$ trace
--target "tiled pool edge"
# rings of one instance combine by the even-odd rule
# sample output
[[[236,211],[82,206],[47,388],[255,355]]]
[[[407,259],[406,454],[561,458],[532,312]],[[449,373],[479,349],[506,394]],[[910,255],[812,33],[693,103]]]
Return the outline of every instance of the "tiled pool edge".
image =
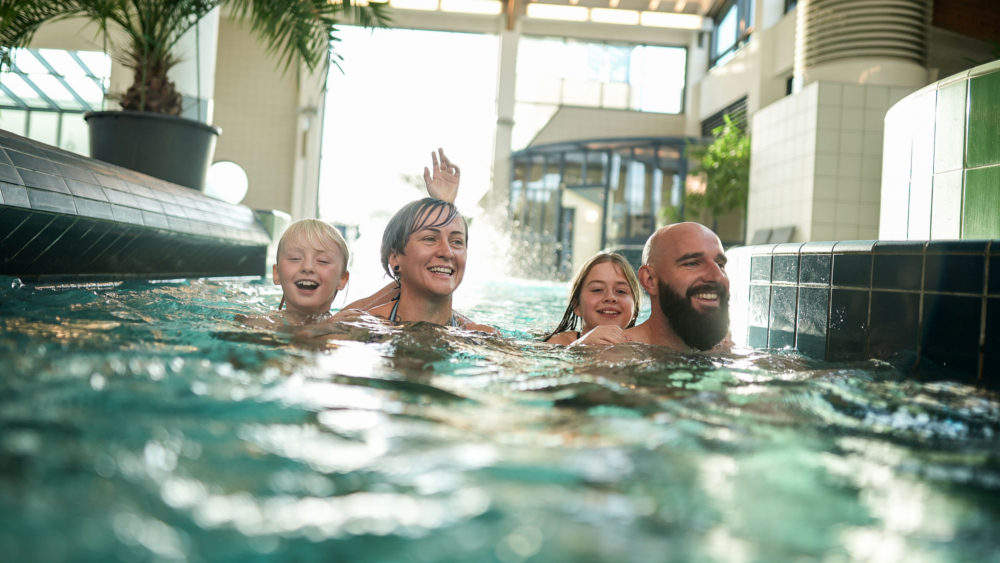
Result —
[[[29,282],[93,281],[263,275],[269,236],[251,209],[210,198],[201,193],[116,166],[68,152],[0,130],[0,275],[16,277]]]
[[[794,349],[811,358],[832,361],[887,359],[901,353],[916,353],[917,363],[926,361],[991,386],[1000,386],[1000,240],[951,240],[943,241],[843,241],[751,246],[730,250],[733,332],[735,342],[755,348]]]

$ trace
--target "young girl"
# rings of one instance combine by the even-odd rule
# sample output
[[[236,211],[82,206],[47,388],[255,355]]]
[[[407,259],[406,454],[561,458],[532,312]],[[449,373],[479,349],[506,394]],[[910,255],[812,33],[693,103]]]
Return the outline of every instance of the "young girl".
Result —
[[[559,325],[545,340],[550,343],[565,345],[586,345],[615,344],[631,340],[623,330],[634,326],[641,306],[642,291],[634,270],[625,258],[618,254],[610,253],[599,253],[586,262],[574,280],[569,304]],[[582,319],[582,326],[576,331],[577,322]]]

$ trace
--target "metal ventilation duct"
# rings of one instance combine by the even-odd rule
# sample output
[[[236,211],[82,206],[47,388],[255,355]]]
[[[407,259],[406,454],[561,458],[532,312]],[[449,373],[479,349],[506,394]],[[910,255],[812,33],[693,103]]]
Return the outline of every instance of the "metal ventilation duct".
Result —
[[[799,48],[803,50],[805,66],[809,67],[832,61],[864,57],[892,58],[910,61],[926,67],[928,54],[928,41],[932,6],[930,0],[809,0],[799,3],[798,10],[804,10],[799,19]]]

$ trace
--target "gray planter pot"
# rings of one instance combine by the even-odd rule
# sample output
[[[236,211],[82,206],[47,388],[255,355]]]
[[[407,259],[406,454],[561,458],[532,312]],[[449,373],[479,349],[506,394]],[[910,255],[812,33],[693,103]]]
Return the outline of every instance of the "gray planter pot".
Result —
[[[89,124],[91,157],[200,191],[204,190],[208,170],[212,163],[217,138],[221,133],[221,129],[188,119],[145,112],[127,111],[87,112],[85,119]]]

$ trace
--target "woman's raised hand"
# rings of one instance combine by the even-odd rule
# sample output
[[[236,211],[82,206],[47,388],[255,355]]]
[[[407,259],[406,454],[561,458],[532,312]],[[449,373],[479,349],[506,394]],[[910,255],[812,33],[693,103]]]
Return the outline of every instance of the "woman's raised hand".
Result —
[[[625,333],[623,329],[616,325],[599,325],[580,338],[573,342],[570,346],[591,345],[612,345],[631,341],[631,338]]]
[[[440,147],[436,153],[432,151],[432,171],[425,167],[423,177],[430,197],[454,204],[460,183],[460,170],[458,166],[451,163]],[[438,154],[441,156],[439,161]]]

